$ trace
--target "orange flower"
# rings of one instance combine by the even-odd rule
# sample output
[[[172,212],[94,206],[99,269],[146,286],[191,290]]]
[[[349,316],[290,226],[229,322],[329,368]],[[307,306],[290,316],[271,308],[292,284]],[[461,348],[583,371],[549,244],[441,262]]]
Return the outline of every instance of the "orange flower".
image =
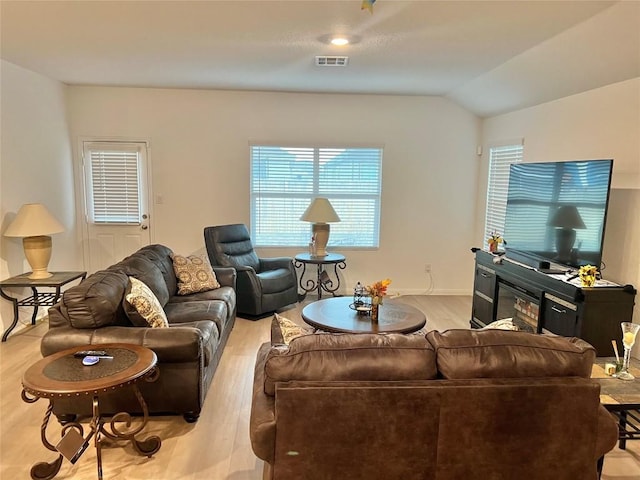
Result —
[[[373,297],[381,297],[387,294],[387,289],[391,282],[390,278],[384,280],[378,281],[373,284],[366,287],[367,293]]]

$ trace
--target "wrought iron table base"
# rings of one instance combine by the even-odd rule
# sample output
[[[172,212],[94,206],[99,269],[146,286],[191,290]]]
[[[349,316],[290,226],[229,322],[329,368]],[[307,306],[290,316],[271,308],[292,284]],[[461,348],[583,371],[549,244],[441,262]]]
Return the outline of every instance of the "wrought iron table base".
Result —
[[[136,435],[142,431],[148,422],[148,408],[136,384],[131,385],[142,408],[143,414],[142,423],[135,427],[131,428],[132,416],[126,412],[115,413],[107,424],[99,412],[99,399],[98,395],[93,395],[93,407],[88,436],[84,440],[84,445],[73,458],[70,462],[75,463],[83,453],[93,437],[96,451],[98,480],[103,480],[102,461],[101,453],[103,436],[115,441],[125,440],[130,442],[138,454],[149,457],[153,456],[161,448],[161,439],[157,436],[150,436],[143,440],[136,439]],[[32,480],[50,480],[56,476],[62,465],[63,455],[59,453],[57,459],[49,463],[40,461],[32,466],[30,473]],[[57,448],[47,440],[46,431],[53,408],[53,402],[51,399],[41,426],[41,439],[44,446],[54,452],[58,452]],[[61,435],[64,437],[68,430],[74,428],[84,438],[84,427],[78,422],[70,422],[63,425]],[[31,396],[23,389],[21,397],[26,403],[34,403],[42,397]],[[145,380],[154,382],[157,378],[157,368]],[[126,426],[126,430],[122,430],[118,427],[118,423],[122,423]]]
[[[337,296],[335,292],[339,290],[340,286],[340,278],[338,273],[338,269],[343,270],[347,267],[344,261],[336,263],[333,263],[334,273],[336,279],[334,288],[334,282],[324,268],[324,265],[320,263],[315,264],[317,268],[317,274],[316,279],[310,278],[303,282],[306,270],[307,263],[302,262],[295,260],[294,264],[296,268],[302,267],[302,271],[300,275],[299,284],[300,288],[305,292],[303,296],[310,292],[317,291],[318,300],[322,299],[322,291],[326,292],[334,296]]]

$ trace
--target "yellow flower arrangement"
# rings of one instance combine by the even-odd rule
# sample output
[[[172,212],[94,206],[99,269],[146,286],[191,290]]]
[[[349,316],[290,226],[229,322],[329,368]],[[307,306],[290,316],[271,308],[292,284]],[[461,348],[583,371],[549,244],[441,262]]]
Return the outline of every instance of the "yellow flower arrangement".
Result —
[[[372,298],[372,303],[382,304],[382,299],[387,293],[387,289],[391,282],[390,278],[384,280],[378,281],[370,285],[366,286],[366,291]]]
[[[498,247],[499,244],[503,243],[503,239],[500,234],[496,231],[492,231],[490,234],[489,238],[487,240],[489,247],[489,252],[493,252],[497,251]]]
[[[578,274],[581,281],[582,286],[588,287],[592,287],[595,283],[597,277],[598,271],[596,266],[590,265],[585,265],[580,267]]]

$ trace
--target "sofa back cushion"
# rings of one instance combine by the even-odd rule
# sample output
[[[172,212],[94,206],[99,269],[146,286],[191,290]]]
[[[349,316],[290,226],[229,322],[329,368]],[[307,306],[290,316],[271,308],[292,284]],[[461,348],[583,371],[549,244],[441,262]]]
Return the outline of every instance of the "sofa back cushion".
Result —
[[[576,376],[589,379],[595,357],[595,350],[589,343],[577,338],[568,338],[551,335],[540,335],[523,332],[499,330],[448,330],[442,333],[435,331],[429,332],[426,338],[436,350],[438,372],[443,378],[451,379],[535,377],[553,377]]]
[[[113,325],[128,325],[121,302],[128,283],[128,277],[120,272],[112,270],[104,270],[92,274],[79,284],[65,291],[61,300],[60,310],[67,318],[72,327],[80,329],[87,329],[98,328]]]
[[[313,334],[294,338],[289,345],[273,345],[265,361],[265,373],[264,392],[269,395],[274,395],[275,383],[296,380],[329,381],[359,380],[364,381],[425,380],[436,378],[435,351],[422,335],[382,334]]]
[[[162,307],[166,306],[170,296],[163,272],[159,265],[142,251],[138,251],[112,267],[120,271],[126,275],[134,277],[143,282],[152,291]]]
[[[212,265],[216,266],[231,267],[240,267],[244,266],[251,267],[258,273],[260,270],[260,261],[255,251],[246,225],[242,224],[234,224],[230,225],[225,225],[206,227],[204,231],[205,241],[208,254]]]
[[[170,297],[176,294],[177,290],[177,282],[175,273],[173,267],[173,262],[171,256],[173,252],[169,247],[158,244],[153,244],[141,248],[136,254],[147,258],[153,262],[163,275],[168,292]]]

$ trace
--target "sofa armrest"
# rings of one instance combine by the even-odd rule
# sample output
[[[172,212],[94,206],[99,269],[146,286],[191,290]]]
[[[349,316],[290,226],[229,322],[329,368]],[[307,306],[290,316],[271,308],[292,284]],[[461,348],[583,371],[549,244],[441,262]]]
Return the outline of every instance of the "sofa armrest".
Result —
[[[600,404],[598,414],[598,433],[596,443],[596,460],[603,456],[615,447],[618,437],[618,426],[615,417]]]
[[[292,258],[288,257],[273,257],[271,258],[260,258],[260,271],[273,270],[281,268],[289,270],[294,273],[295,271],[293,264]]]
[[[227,286],[232,287],[235,291],[236,287],[236,280],[237,276],[236,269],[232,267],[220,267],[214,266],[213,269],[216,275],[217,280],[221,286]]]
[[[264,393],[264,371],[266,359],[271,347],[270,343],[264,343],[258,351],[255,368],[251,410],[250,419],[250,437],[253,450],[256,456],[269,463],[273,463],[275,456],[275,436],[276,432],[275,411],[275,398]]]
[[[158,358],[158,363],[178,363],[199,361],[204,355],[204,349],[200,330],[190,326],[173,326],[167,328],[128,327],[114,326],[94,329],[78,329],[71,327],[62,327],[49,330],[44,336],[41,343],[41,354],[46,356],[68,348],[85,345],[96,345],[108,343],[125,343],[144,346],[154,351]]]

